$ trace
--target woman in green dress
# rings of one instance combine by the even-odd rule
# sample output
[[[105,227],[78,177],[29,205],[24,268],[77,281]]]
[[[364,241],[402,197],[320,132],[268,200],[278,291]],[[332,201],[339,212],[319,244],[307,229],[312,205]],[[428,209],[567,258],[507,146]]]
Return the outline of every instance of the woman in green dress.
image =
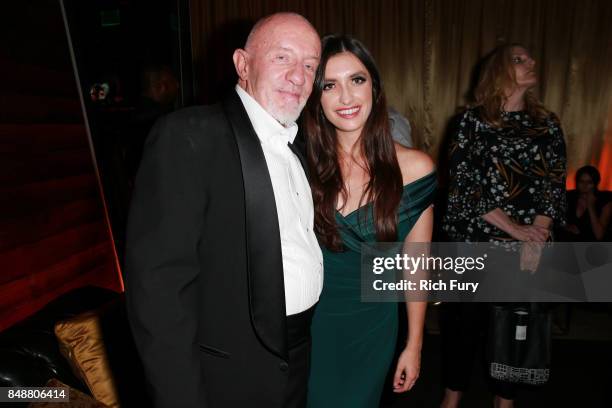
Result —
[[[311,186],[315,208],[315,227],[324,255],[324,286],[313,320],[311,370],[308,395],[308,407],[371,408],[378,406],[387,374],[391,366],[397,341],[398,311],[396,303],[361,303],[360,247],[363,242],[430,242],[433,220],[432,204],[436,186],[436,177],[432,161],[425,153],[393,143],[390,133],[386,102],[379,74],[371,55],[359,41],[345,36],[334,35],[323,38],[323,50],[305,120]],[[393,392],[403,392],[412,388],[419,375],[421,350],[426,303],[410,302],[406,305],[409,333],[395,369]]]

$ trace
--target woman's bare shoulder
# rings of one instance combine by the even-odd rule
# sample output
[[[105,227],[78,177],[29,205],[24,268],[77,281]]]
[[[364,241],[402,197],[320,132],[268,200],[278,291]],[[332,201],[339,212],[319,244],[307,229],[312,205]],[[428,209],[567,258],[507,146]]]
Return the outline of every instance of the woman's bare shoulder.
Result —
[[[423,177],[429,174],[435,170],[435,164],[429,155],[419,150],[402,146],[396,143],[395,145],[397,158],[403,177],[403,185],[407,184]]]

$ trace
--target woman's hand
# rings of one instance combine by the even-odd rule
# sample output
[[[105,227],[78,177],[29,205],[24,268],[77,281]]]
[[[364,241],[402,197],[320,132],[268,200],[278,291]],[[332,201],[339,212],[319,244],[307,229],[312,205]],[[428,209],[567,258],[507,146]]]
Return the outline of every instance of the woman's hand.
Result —
[[[580,231],[578,227],[574,224],[568,224],[563,228],[567,231],[571,233],[576,235],[580,234]]]
[[[528,271],[532,274],[535,273],[539,265],[541,257],[544,244],[543,242],[524,242],[521,244],[520,261],[520,267],[521,271]]]
[[[586,203],[587,208],[595,208],[597,202],[597,198],[593,192],[591,191],[584,195],[584,199]]]
[[[518,224],[507,215],[504,211],[499,208],[495,208],[495,209],[481,216],[484,220],[505,232],[518,241],[528,241],[545,242],[548,238],[550,233],[549,232],[550,218],[537,215],[533,225],[522,225]]]
[[[419,376],[420,371],[421,349],[420,347],[415,347],[408,344],[401,354],[398,360],[393,383],[393,392],[400,393],[410,390],[414,385]]]
[[[596,195],[592,192],[583,193],[578,197],[576,209],[579,214],[589,209],[594,209],[597,201]]]
[[[549,229],[541,226],[535,225],[524,225],[514,224],[508,232],[514,238],[519,241],[528,242],[545,242],[548,240],[550,233]]]

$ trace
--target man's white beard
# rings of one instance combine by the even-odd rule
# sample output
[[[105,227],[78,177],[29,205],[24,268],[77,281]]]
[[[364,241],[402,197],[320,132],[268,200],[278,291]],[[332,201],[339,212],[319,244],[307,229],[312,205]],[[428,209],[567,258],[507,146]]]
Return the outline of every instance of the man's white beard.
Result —
[[[305,105],[305,101],[298,105],[295,109],[280,108],[274,105],[270,107],[270,115],[276,119],[280,124],[286,127],[294,123],[298,118]]]

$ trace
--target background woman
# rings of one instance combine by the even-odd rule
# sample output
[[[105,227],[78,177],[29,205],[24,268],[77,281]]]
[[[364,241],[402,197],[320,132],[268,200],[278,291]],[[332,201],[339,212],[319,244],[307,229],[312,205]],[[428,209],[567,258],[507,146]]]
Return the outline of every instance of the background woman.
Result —
[[[609,239],[606,235],[609,233],[608,229],[612,215],[612,202],[611,193],[599,191],[598,186],[601,178],[598,170],[592,166],[584,166],[577,171],[575,177],[576,185],[576,189],[568,192],[568,203],[567,224],[562,232],[564,241],[591,242]]]
[[[433,213],[431,206],[436,186],[436,177],[431,159],[424,153],[403,147],[393,142],[390,134],[386,102],[379,74],[372,57],[360,42],[348,37],[336,35],[324,38],[321,60],[305,118],[308,154],[315,211],[315,226],[324,254],[324,287],[315,314],[312,327],[313,343],[308,401],[308,407],[331,407],[370,408],[378,406],[386,375],[391,365],[396,345],[398,325],[397,303],[361,303],[360,247],[362,242],[390,241],[427,242],[431,240]],[[394,392],[402,392],[412,388],[419,374],[424,320],[426,304],[422,302],[407,303],[409,334],[396,366],[393,386]]]
[[[515,44],[497,47],[485,61],[474,93],[475,105],[458,116],[451,127],[449,193],[447,211],[444,218],[443,227],[451,240],[474,242],[503,241],[544,242],[548,239],[553,223],[562,223],[565,215],[565,182],[566,166],[565,145],[559,121],[555,115],[544,107],[533,94],[533,89],[537,84],[536,63],[525,47]],[[470,304],[447,304],[442,308],[441,321],[443,348],[443,375],[446,388],[442,407],[458,407],[462,392],[466,389],[479,335],[486,326],[488,312],[486,305]],[[512,407],[516,388],[509,383],[494,381],[495,407]]]

